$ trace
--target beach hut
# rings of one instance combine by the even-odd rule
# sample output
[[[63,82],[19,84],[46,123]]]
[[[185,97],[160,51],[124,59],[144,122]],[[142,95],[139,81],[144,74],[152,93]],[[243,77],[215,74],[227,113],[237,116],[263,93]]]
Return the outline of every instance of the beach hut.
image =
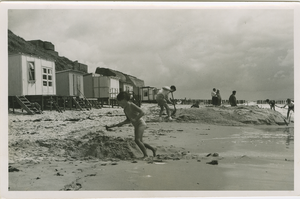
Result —
[[[154,102],[157,100],[155,99],[156,95],[157,88],[148,86],[145,87],[142,87],[140,88],[141,92],[140,90],[141,96],[141,101],[144,102]]]
[[[101,76],[103,75],[88,73],[90,74],[86,74],[83,76],[84,82],[84,91],[85,95],[87,98],[106,99],[115,99],[120,90],[119,85],[119,78],[115,76]]]
[[[51,96],[56,95],[56,85],[55,64],[54,60],[52,60],[35,56],[21,53],[15,54],[9,54],[8,59],[8,98],[9,108],[13,108],[13,113],[16,107],[26,111],[30,114],[41,113],[31,104],[38,104],[43,111],[47,102],[47,98],[51,98]]]
[[[103,68],[97,67],[95,73],[103,76],[110,77],[117,77],[119,80],[119,85],[120,91],[124,91],[131,92],[133,91],[133,85],[131,81],[127,78],[126,79],[126,75],[118,71],[112,70],[113,69]]]
[[[56,88],[55,63],[53,60],[49,60],[29,55],[23,54],[10,54],[8,57],[8,96],[18,96],[49,95],[56,95]]]
[[[65,70],[56,72],[56,79],[57,95],[60,96],[67,96],[84,97],[84,85],[83,78],[84,72],[76,70],[68,69],[69,70]]]
[[[84,84],[83,77],[85,73],[81,71],[71,69],[65,70],[56,72],[56,77],[57,91],[58,101],[60,98],[59,106],[64,106],[64,110],[66,106],[70,108],[71,109],[75,107],[76,109],[83,110],[87,109],[90,110],[92,106],[88,100],[87,99],[84,93]]]
[[[129,75],[125,75],[127,79],[127,82],[130,82],[132,86],[132,90],[136,98],[139,99],[141,98],[140,90],[143,86],[144,88],[144,81],[137,78],[133,76]]]

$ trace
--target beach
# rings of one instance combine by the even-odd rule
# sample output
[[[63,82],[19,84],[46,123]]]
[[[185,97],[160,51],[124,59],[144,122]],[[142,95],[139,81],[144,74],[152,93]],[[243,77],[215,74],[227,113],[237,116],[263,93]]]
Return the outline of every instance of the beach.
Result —
[[[18,110],[8,115],[9,125],[8,146],[9,158],[8,191],[15,191],[175,191],[294,191],[294,128],[293,117],[287,126],[283,120],[286,115],[286,110],[271,111],[268,106],[261,105],[230,107],[226,106],[216,107],[202,105],[198,108],[190,108],[190,105],[178,105],[174,121],[167,121],[159,122],[158,117],[159,107],[155,104],[142,104],[141,108],[146,112],[144,118],[147,124],[143,141],[157,148],[157,156],[152,158],[152,152],[148,150],[149,160],[141,160],[142,154],[134,142],[133,126],[131,125],[106,130],[105,126],[123,121],[126,117],[120,107],[108,107],[83,111],[67,111],[60,113],[53,111],[44,111],[44,114],[28,115]]]

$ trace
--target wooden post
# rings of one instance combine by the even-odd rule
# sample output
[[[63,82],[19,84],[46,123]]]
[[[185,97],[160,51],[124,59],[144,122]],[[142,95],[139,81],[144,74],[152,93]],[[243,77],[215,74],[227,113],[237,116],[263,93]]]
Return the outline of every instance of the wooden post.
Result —
[[[42,94],[41,97],[41,111],[44,111],[44,99]]]
[[[52,96],[50,96],[50,111],[52,111]]]
[[[14,103],[15,99],[15,97],[12,97],[13,110],[13,113],[15,113]]]
[[[65,100],[66,101],[64,97],[62,97],[63,101],[64,111],[66,110],[65,104]]]

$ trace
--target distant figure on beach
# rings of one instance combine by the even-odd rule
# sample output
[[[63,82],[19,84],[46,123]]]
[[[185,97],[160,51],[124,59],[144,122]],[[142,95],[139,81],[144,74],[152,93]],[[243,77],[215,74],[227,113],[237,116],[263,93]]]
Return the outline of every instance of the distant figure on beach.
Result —
[[[216,93],[217,97],[217,104],[215,105],[220,106],[221,106],[222,100],[220,93],[220,92],[218,89]]]
[[[288,106],[287,119],[289,119],[290,110],[291,111],[295,112],[294,111],[294,102],[290,99],[289,98],[286,100],[286,104],[282,107],[280,108],[286,108],[284,107]]]
[[[266,99],[266,101],[270,106],[271,111],[273,109],[275,112],[275,100],[272,100]]]
[[[197,101],[196,103],[191,106],[191,108],[199,108],[200,101]]]
[[[174,103],[169,100],[169,93],[174,92],[176,91],[176,87],[173,85],[169,87],[167,86],[161,87],[163,88],[159,90],[156,96],[156,100],[158,104],[160,107],[159,120],[162,121],[162,114],[165,108],[167,113],[169,121],[170,120],[172,120],[171,113],[170,114],[170,109],[167,103]]]
[[[145,122],[142,118],[145,114],[142,109],[133,103],[129,101],[130,99],[130,95],[126,92],[120,92],[117,96],[117,100],[119,105],[124,109],[124,112],[126,116],[126,120],[117,124],[109,126],[106,126],[107,130],[109,128],[118,127],[123,126],[121,125],[132,123],[133,127],[134,125],[134,130],[135,142],[138,146],[142,152],[144,156],[143,157],[144,160],[147,160],[148,156],[146,149],[146,148],[150,149],[153,153],[154,158],[156,155],[156,149],[151,146],[148,144],[143,142],[143,134],[146,127],[146,123]]]
[[[232,91],[232,93],[229,98],[229,102],[231,106],[237,106],[237,101],[235,95],[236,95],[236,91]]]
[[[218,101],[216,90],[216,88],[213,88],[213,91],[211,92],[212,100],[212,105],[215,105],[213,106],[217,105],[217,99]]]

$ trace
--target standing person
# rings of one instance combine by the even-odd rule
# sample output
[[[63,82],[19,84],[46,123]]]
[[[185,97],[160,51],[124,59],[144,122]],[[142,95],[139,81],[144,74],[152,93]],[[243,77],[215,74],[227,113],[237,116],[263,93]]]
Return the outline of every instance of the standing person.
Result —
[[[220,106],[221,106],[222,100],[220,93],[220,92],[218,89],[216,93],[217,97],[217,105]]]
[[[107,130],[108,128],[119,127],[123,125],[131,122],[134,127],[135,142],[138,146],[144,155],[143,158],[145,161],[148,157],[147,153],[146,148],[150,149],[153,153],[154,158],[156,155],[156,149],[151,146],[148,144],[143,142],[143,134],[146,127],[146,123],[145,122],[142,118],[145,114],[141,108],[137,106],[133,103],[129,101],[130,99],[130,95],[126,92],[121,92],[117,95],[117,99],[119,104],[124,110],[125,116],[126,114],[126,120],[117,124],[115,124],[110,126],[106,126]]]
[[[171,103],[168,96],[170,94],[168,93],[174,92],[176,91],[176,87],[173,85],[169,87],[167,86],[161,87],[163,88],[159,90],[156,96],[156,100],[157,102],[160,107],[159,120],[162,121],[162,114],[165,107],[168,117],[169,120],[173,120],[172,119],[170,112],[170,109],[167,103]]]
[[[275,112],[275,100],[272,100],[266,99],[266,101],[270,106],[271,111],[273,109]]]
[[[237,106],[237,101],[235,95],[236,95],[236,91],[232,91],[232,93],[229,98],[229,102],[231,106]]]
[[[280,108],[286,108],[284,107],[288,106],[287,119],[289,119],[290,110],[291,111],[295,112],[294,111],[294,104],[292,100],[288,98],[286,101],[287,103],[282,107]]]
[[[216,92],[216,88],[213,88],[213,91],[211,92],[212,100],[212,105],[217,105],[217,98],[218,100]]]

